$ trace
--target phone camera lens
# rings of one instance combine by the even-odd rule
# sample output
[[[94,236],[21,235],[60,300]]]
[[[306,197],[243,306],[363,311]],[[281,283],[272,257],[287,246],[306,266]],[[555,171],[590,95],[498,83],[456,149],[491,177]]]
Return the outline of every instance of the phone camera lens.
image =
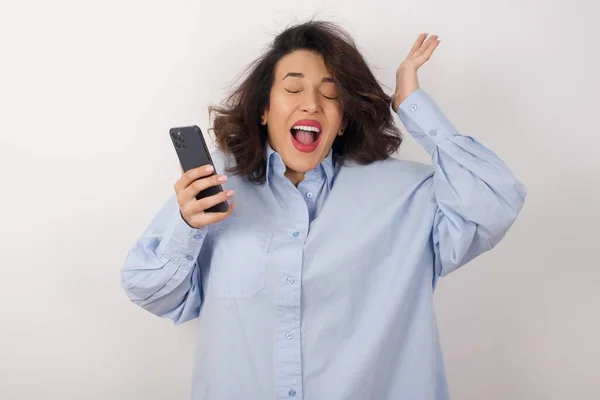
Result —
[[[176,148],[181,148],[182,146],[179,142],[175,142],[174,144]]]
[[[180,132],[174,131],[172,132],[171,133],[171,137],[174,139],[180,138],[179,133]]]

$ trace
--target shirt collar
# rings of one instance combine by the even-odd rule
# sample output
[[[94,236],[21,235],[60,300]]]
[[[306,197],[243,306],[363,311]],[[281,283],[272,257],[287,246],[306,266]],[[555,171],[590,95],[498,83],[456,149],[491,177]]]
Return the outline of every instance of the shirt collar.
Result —
[[[266,147],[266,157],[267,159],[266,178],[269,182],[273,173],[283,176],[286,169],[286,167],[281,157],[270,145],[267,140]],[[333,152],[331,149],[328,154],[322,162],[312,171],[307,172],[305,178],[308,178],[316,173],[321,177],[325,175],[329,191],[333,187],[334,169]]]

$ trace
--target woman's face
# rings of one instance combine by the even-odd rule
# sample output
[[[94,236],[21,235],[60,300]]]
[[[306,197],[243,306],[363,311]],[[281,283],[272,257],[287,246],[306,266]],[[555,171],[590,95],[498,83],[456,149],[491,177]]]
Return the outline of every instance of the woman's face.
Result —
[[[267,124],[270,146],[280,154],[287,167],[286,176],[292,180],[296,185],[303,179],[304,173],[316,167],[328,154],[335,138],[340,133],[343,111],[342,106],[337,97],[336,88],[321,56],[310,51],[298,50],[287,55],[278,62],[275,69],[275,77],[270,94],[270,105],[263,115],[262,124]]]

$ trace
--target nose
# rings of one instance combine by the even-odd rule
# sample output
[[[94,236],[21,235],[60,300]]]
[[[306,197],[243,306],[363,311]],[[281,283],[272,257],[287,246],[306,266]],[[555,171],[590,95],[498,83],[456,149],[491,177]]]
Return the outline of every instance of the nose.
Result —
[[[304,93],[303,100],[301,106],[302,111],[306,112],[310,114],[314,114],[318,112],[319,108],[318,100],[316,91],[312,91],[306,90]]]

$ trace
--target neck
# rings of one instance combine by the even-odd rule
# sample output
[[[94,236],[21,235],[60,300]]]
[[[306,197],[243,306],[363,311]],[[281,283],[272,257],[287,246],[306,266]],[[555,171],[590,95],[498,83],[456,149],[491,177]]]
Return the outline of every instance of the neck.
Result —
[[[288,168],[286,168],[286,170],[284,174],[284,176],[290,180],[295,187],[297,187],[304,179],[304,173],[295,171]]]

